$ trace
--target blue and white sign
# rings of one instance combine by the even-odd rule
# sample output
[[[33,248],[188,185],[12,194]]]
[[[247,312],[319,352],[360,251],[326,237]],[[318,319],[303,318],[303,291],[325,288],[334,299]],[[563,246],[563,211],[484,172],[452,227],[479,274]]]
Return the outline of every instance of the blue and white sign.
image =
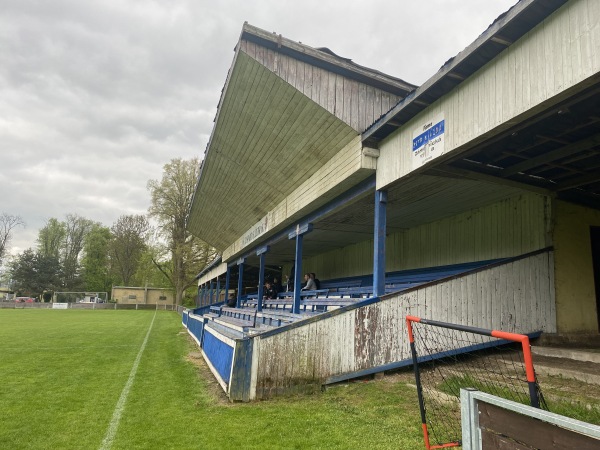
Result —
[[[414,131],[412,144],[413,162],[413,170],[420,167],[444,153],[444,145],[445,123],[443,116],[438,116],[433,120],[425,124]]]

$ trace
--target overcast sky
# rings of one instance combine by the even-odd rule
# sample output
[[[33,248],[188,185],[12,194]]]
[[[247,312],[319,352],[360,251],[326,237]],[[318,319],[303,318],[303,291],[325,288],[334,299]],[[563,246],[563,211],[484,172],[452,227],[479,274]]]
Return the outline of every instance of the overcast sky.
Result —
[[[173,158],[202,156],[212,128],[217,104],[244,21],[314,47],[326,46],[337,54],[415,84],[422,84],[446,61],[474,41],[498,15],[510,8],[517,0],[463,0],[341,1],[317,0],[290,1],[120,0],[0,0],[0,212],[21,216],[28,225],[14,234],[11,251],[13,255],[35,245],[38,231],[51,216],[63,221],[67,213],[75,213],[110,226],[120,215],[145,213],[150,203],[146,185],[148,179],[160,179],[163,165]]]

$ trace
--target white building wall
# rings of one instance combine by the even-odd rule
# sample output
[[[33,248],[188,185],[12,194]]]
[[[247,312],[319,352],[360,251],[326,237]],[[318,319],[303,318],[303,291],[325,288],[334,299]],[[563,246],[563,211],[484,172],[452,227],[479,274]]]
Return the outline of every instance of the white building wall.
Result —
[[[448,94],[437,101],[385,140],[380,145],[381,154],[377,164],[377,190],[382,188],[413,171],[412,154],[412,140],[414,131],[441,114],[445,120],[445,152],[457,151],[468,144],[484,138],[510,126],[548,106],[545,102],[553,103],[561,99],[561,94],[573,87],[583,89],[600,70],[600,3],[596,0],[571,0]]]
[[[429,267],[516,256],[547,247],[551,245],[551,203],[548,197],[531,193],[519,195],[482,207],[469,210],[459,214],[388,235],[386,246],[386,272],[425,267]],[[303,267],[308,271],[316,273],[321,280],[351,276],[370,274],[373,272],[373,240],[369,239],[340,249],[328,252],[303,260]]]

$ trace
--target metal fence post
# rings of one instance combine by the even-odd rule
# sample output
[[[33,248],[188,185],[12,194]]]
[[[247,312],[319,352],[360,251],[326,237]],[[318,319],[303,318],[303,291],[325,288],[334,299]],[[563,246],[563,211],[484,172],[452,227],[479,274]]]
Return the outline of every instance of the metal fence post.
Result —
[[[460,391],[461,416],[462,438],[462,450],[481,450],[481,433],[479,427],[479,419],[477,401],[472,394],[478,390],[469,388],[465,389],[461,388]]]

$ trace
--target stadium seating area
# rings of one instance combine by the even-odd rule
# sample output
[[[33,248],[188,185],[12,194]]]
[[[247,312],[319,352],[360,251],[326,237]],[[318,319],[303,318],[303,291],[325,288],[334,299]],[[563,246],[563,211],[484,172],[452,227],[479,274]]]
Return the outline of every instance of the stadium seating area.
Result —
[[[254,335],[319,314],[342,307],[356,304],[373,296],[372,275],[333,279],[322,281],[320,290],[301,292],[300,314],[292,314],[293,292],[281,292],[277,299],[263,300],[262,311],[258,311],[258,294],[250,294],[242,297],[237,308],[229,307],[222,302],[194,309],[191,313],[202,318],[204,324],[210,323],[212,328],[227,330],[227,334],[234,338]],[[465,272],[502,261],[498,259],[451,265],[391,272],[386,274],[386,293],[398,292],[437,280],[458,275]]]

